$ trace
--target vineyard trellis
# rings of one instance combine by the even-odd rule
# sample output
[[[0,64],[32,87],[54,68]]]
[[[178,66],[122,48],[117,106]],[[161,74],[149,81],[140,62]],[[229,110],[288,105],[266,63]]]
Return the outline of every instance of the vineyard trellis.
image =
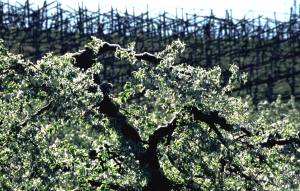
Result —
[[[49,3],[45,1],[42,7],[36,8],[27,0],[25,4],[18,3],[14,5],[0,1],[0,36],[5,42],[8,48],[14,52],[21,53],[28,59],[37,60],[45,53],[51,51],[57,54],[62,54],[68,51],[78,51],[93,35],[106,41],[119,44],[123,46],[134,41],[136,50],[141,51],[153,52],[161,50],[164,46],[174,40],[179,38],[186,43],[186,50],[179,60],[193,65],[200,65],[204,67],[212,67],[218,65],[226,70],[229,64],[234,63],[238,65],[242,71],[249,74],[247,83],[236,89],[236,93],[240,95],[250,95],[254,98],[254,102],[266,98],[270,101],[274,100],[279,93],[285,98],[289,98],[292,94],[296,100],[300,100],[300,15],[295,9],[291,9],[289,21],[281,21],[274,19],[260,17],[251,19],[234,19],[228,10],[224,18],[218,18],[212,13],[207,16],[202,16],[196,13],[172,16],[165,12],[154,17],[147,11],[139,14],[127,12],[121,13],[114,9],[104,13],[99,7],[98,11],[92,12],[81,6],[76,9],[67,10],[62,8],[61,4],[54,2]],[[104,68],[101,78],[118,83],[124,83],[132,69],[130,65],[121,64],[108,55],[102,63]],[[229,74],[224,72],[224,79]]]

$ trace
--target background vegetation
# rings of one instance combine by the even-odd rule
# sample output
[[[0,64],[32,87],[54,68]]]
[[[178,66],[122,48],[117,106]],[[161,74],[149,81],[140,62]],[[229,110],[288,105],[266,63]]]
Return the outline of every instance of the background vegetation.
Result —
[[[291,9],[289,21],[282,22],[276,19],[276,15],[272,18],[266,18],[236,19],[232,17],[230,12],[226,12],[225,18],[218,18],[213,14],[206,16],[196,14],[183,14],[179,13],[173,16],[165,13],[153,17],[148,11],[140,14],[129,12],[121,13],[113,9],[108,12],[101,11],[91,12],[81,6],[76,10],[63,10],[58,3],[49,2],[37,9],[28,1],[23,5],[13,5],[0,1],[0,38],[4,39],[6,46],[13,52],[22,54],[33,61],[40,59],[45,53],[52,51],[56,54],[61,55],[67,52],[77,51],[87,43],[91,36],[96,36],[109,42],[124,46],[131,42],[135,42],[135,49],[139,52],[147,51],[152,53],[163,50],[166,45],[179,38],[186,44],[186,49],[178,58],[178,63],[188,63],[189,65],[209,68],[220,66],[223,70],[222,78],[228,78],[227,71],[231,63],[238,65],[241,71],[249,74],[247,83],[235,89],[234,94],[243,96],[251,95],[255,104],[260,100],[274,101],[280,93],[283,99],[288,100],[292,94],[299,101],[299,78],[300,74],[299,63],[299,10]],[[125,84],[133,69],[132,65],[119,62],[111,56],[103,58],[102,78],[116,84]]]

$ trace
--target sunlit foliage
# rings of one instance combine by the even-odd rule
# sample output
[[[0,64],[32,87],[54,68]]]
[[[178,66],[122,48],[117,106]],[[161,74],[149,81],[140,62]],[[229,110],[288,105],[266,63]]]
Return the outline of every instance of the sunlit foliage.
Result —
[[[256,106],[252,105],[251,98],[234,97],[230,95],[232,89],[245,82],[246,74],[239,74],[237,67],[233,65],[229,68],[231,76],[225,86],[221,82],[222,70],[218,67],[207,69],[191,66],[187,63],[175,64],[176,57],[184,50],[185,45],[178,40],[174,42],[164,50],[155,54],[163,60],[157,65],[135,59],[134,44],[128,47],[128,51],[116,50],[115,56],[138,67],[120,92],[115,92],[111,97],[131,124],[136,128],[143,140],[147,141],[149,136],[159,127],[165,125],[174,117],[178,118],[177,125],[169,143],[167,139],[160,143],[158,155],[162,171],[168,179],[178,184],[178,190],[300,190],[300,151],[299,147],[300,115],[292,99],[288,102],[284,102],[279,98],[273,103],[261,102]],[[36,63],[24,60],[20,56],[10,53],[1,42],[0,50],[0,190],[119,190],[123,189],[142,190],[147,183],[147,177],[138,161],[124,141],[122,135],[114,130],[114,122],[98,110],[97,105],[104,98],[98,87],[97,93],[89,91],[90,87],[98,86],[94,82],[93,75],[101,70],[101,60],[85,71],[76,67],[71,53],[61,56],[48,54]],[[192,114],[186,111],[191,106],[196,107],[203,112],[213,112],[225,119],[232,129],[227,130],[216,124],[217,132],[203,121],[196,120]],[[102,44],[102,40],[94,39],[88,46],[96,51]],[[286,140],[287,144],[266,145],[271,140]],[[142,147],[147,149],[147,142]],[[145,92],[140,96],[136,96],[141,92]]]

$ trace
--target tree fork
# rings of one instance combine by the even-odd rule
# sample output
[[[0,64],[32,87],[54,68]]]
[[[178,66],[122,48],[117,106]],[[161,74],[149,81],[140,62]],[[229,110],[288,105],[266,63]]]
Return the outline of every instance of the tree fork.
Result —
[[[153,135],[150,136],[148,142],[149,146],[147,150],[144,149],[141,143],[148,143],[143,141],[135,127],[128,123],[127,117],[119,111],[119,107],[115,104],[113,102],[109,95],[112,86],[108,83],[102,83],[100,88],[104,96],[103,100],[97,105],[99,108],[99,112],[115,120],[117,124],[116,129],[123,137],[126,141],[130,141],[130,144],[136,148],[131,150],[136,158],[140,163],[145,173],[148,177],[148,182],[145,190],[155,190],[160,189],[169,190],[170,188],[171,181],[167,179],[160,167],[157,150],[157,145],[161,137],[165,135],[165,133],[161,133],[161,131],[155,131]]]

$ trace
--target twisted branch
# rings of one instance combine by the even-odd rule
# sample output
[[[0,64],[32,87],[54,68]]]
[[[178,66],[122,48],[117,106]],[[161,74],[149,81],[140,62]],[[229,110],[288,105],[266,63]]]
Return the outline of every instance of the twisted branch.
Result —
[[[73,54],[73,56],[75,59],[75,66],[76,66],[85,70],[86,70],[91,67],[95,63],[95,59],[99,56],[102,55],[107,52],[114,52],[117,50],[119,50],[131,52],[131,50],[123,49],[120,45],[116,44],[111,44],[107,42],[104,42],[97,52],[95,53],[93,49],[88,47],[85,48],[85,49]],[[134,55],[137,60],[142,60],[147,61],[154,64],[158,64],[162,59],[150,53],[146,52],[142,53],[137,53]]]

